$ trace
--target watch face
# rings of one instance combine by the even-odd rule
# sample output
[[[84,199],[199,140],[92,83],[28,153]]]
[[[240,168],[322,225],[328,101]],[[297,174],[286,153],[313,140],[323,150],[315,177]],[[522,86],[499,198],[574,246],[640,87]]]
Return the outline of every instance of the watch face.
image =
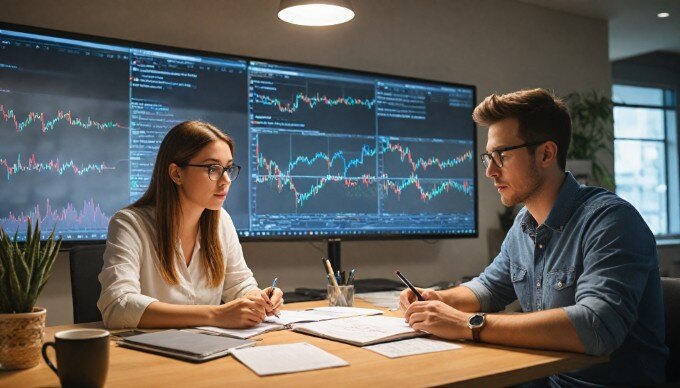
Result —
[[[479,326],[483,324],[484,320],[484,316],[480,315],[475,315],[470,318],[469,323],[472,326]]]

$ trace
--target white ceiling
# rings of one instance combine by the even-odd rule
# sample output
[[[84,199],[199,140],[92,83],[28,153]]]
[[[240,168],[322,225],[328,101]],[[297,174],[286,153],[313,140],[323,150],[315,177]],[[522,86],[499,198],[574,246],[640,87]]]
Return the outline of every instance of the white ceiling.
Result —
[[[519,0],[519,1],[551,9],[609,21],[609,56],[611,60],[616,60],[647,53],[654,51],[667,51],[680,53],[680,0]],[[668,12],[671,16],[663,19],[656,17],[659,12]]]

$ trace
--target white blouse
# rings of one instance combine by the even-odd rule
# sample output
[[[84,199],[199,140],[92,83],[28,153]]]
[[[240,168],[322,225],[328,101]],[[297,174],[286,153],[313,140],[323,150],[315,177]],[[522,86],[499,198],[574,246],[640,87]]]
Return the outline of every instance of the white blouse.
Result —
[[[112,329],[137,327],[143,313],[149,304],[155,301],[185,305],[217,305],[240,297],[258,286],[251,271],[246,265],[234,225],[228,213],[222,208],[219,223],[219,236],[222,248],[225,276],[221,285],[215,288],[209,288],[200,253],[200,237],[196,241],[190,264],[186,265],[185,257],[178,239],[180,257],[176,257],[175,267],[178,275],[179,284],[171,285],[165,282],[157,268],[159,260],[155,247],[156,235],[154,207],[145,207],[133,210],[127,209],[120,210],[110,220],[103,267],[99,277],[102,289],[97,305],[102,314],[105,327]]]

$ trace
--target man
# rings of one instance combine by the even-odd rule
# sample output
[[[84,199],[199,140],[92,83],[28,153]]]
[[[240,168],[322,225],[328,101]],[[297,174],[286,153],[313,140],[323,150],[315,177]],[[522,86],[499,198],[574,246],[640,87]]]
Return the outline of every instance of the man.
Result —
[[[472,340],[504,345],[576,352],[610,356],[610,362],[550,377],[538,383],[554,386],[575,385],[646,385],[665,382],[665,366],[668,350],[664,344],[664,319],[655,238],[637,211],[627,202],[607,190],[579,185],[571,174],[565,171],[566,156],[571,134],[571,123],[567,110],[561,101],[541,88],[488,97],[474,110],[473,117],[478,124],[490,127],[485,153],[481,155],[487,177],[492,179],[505,206],[524,204],[502,245],[500,254],[478,277],[459,287],[443,291],[421,290],[425,301],[418,301],[409,289],[401,293],[400,304],[410,325],[443,338]],[[500,311],[518,298],[524,314],[483,314]]]

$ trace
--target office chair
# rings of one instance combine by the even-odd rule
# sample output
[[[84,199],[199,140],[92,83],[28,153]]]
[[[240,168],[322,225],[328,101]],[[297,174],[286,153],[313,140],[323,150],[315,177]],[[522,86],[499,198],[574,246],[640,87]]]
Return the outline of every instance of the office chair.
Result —
[[[73,319],[75,324],[82,323],[93,322],[102,320],[97,304],[101,289],[98,277],[103,265],[103,256],[105,248],[105,244],[99,245],[77,246],[71,249],[69,254],[70,262],[70,270],[73,306]]]
[[[666,368],[667,380],[668,384],[680,383],[680,370],[677,365],[680,365],[680,309],[677,307],[680,306],[680,278],[670,278],[662,277],[661,282],[663,293],[663,301],[665,317],[666,343],[670,351],[669,357]]]

